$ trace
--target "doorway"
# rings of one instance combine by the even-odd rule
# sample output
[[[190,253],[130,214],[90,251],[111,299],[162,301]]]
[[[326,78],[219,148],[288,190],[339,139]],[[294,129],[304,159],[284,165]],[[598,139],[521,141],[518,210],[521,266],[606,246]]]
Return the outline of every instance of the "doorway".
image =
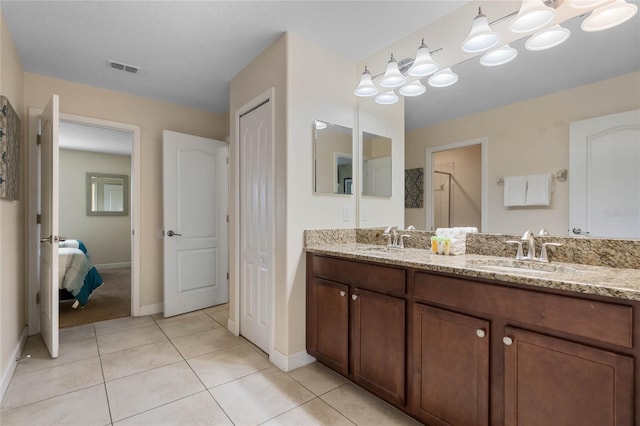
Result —
[[[481,231],[486,232],[486,204],[487,143],[487,139],[483,138],[434,147],[427,149],[425,175],[426,229],[433,231],[438,228],[447,227],[476,227]]]
[[[131,131],[108,128],[61,120],[59,135],[59,183],[62,190],[59,195],[59,231],[69,240],[60,243],[61,254],[75,255],[80,246],[104,284],[93,291],[85,307],[79,309],[74,299],[66,290],[60,290],[59,327],[63,328],[123,317],[131,316],[131,223],[130,208],[131,156],[133,144],[133,135]]]
[[[140,228],[140,210],[137,205],[140,195],[140,127],[136,125],[69,114],[60,113],[61,121],[97,128],[116,130],[130,135],[129,198],[128,231],[128,240],[127,245],[130,256],[130,261],[112,265],[114,276],[105,278],[111,281],[115,279],[121,280],[121,286],[127,287],[130,301],[128,310],[131,316],[140,316],[140,235],[134,231]],[[37,294],[40,288],[39,249],[40,229],[35,220],[28,220],[28,227],[28,331],[29,335],[38,334],[41,328],[37,300]],[[39,183],[40,179],[39,164],[39,150],[36,142],[39,125],[39,120],[42,110],[37,108],[29,108],[28,136],[29,140],[28,213],[29,217],[37,218],[39,210]],[[93,249],[89,246],[89,254],[94,257]],[[94,296],[105,289],[97,288]],[[124,271],[116,271],[120,267],[125,267]],[[86,177],[81,180],[84,186]],[[86,305],[91,306],[91,301]]]

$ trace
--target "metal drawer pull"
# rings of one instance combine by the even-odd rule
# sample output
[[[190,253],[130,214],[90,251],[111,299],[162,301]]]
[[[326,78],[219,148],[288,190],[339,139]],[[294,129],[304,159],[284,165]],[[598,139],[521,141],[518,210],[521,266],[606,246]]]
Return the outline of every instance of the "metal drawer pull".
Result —
[[[352,300],[354,300],[354,301],[358,299],[358,295],[354,294],[353,296],[352,294]]]
[[[476,331],[476,335],[480,338],[484,338],[486,334],[485,330],[481,329],[477,329]]]
[[[345,291],[340,291],[340,296],[343,297],[347,294],[346,293]]]
[[[509,346],[513,344],[513,342],[512,338],[508,337],[509,336],[504,336],[503,339],[503,343],[507,346]]]

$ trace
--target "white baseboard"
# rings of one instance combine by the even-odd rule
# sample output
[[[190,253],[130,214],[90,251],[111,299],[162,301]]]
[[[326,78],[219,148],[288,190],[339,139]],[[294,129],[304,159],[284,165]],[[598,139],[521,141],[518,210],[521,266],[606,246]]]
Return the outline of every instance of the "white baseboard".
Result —
[[[163,312],[163,303],[157,303],[159,304],[145,305],[140,306],[139,312],[139,316],[145,316]]]
[[[315,358],[310,355],[305,351],[302,351],[289,356],[285,355],[274,349],[273,349],[272,353],[269,358],[270,362],[271,362],[283,371],[288,372],[296,369],[303,366],[311,363],[315,361]]]
[[[236,336],[239,336],[239,330],[236,324],[237,323],[230,318],[229,318],[227,322],[227,328],[229,331],[230,332]]]
[[[1,385],[0,390],[0,401],[3,399],[15,370],[17,366],[17,361],[26,343],[28,335],[28,329],[29,328],[25,327],[19,340],[11,355],[9,364],[2,373]]]
[[[104,269],[102,270],[129,267],[131,266],[131,262],[122,262],[118,263],[98,264],[93,265],[98,269]]]

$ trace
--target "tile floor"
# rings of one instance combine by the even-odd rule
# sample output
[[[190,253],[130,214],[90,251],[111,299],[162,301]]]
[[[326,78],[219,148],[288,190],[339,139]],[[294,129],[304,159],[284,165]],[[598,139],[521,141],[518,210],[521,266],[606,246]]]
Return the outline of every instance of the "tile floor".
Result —
[[[320,364],[314,363],[285,374],[270,363],[265,354],[242,338],[235,337],[225,329],[228,307],[223,305],[167,319],[160,315],[132,318],[123,318],[60,330],[60,356],[52,361],[39,336],[30,337],[0,408],[0,422],[3,426],[22,425],[118,425],[352,425],[409,425],[418,423]]]

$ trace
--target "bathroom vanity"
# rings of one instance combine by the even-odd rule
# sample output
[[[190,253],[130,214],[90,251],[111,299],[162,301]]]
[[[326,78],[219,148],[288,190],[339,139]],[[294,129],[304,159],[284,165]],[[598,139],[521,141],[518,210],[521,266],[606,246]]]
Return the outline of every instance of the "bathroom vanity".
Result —
[[[319,361],[422,422],[431,425],[492,425],[553,424],[598,425],[640,425],[640,397],[637,360],[640,356],[640,270],[564,264],[532,269],[503,266],[508,259],[481,255],[437,256],[426,250],[412,249],[384,251],[384,247],[360,244],[307,247],[307,351]]]

